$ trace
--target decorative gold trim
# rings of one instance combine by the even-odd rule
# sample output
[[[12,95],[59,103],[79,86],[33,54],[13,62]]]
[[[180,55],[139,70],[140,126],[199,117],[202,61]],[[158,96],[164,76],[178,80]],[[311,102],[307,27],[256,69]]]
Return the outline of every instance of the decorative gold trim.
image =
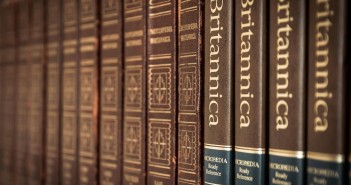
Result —
[[[307,158],[310,159],[323,161],[330,162],[335,162],[340,163],[344,162],[345,158],[342,154],[332,154],[316,152],[312,152],[308,151],[307,154]]]
[[[252,154],[261,154],[259,155],[265,154],[265,149],[263,148],[255,148],[249,147],[235,146],[235,152],[249,153]]]
[[[271,149],[270,147],[269,151],[269,155],[271,155],[283,157],[288,157],[301,159],[305,158],[305,152],[303,151],[284,150],[278,149]]]

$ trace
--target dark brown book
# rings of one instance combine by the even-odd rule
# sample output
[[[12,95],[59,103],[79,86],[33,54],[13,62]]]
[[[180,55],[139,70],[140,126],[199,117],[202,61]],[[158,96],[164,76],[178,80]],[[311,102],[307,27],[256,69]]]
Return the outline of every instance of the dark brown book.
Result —
[[[78,92],[79,79],[78,70],[78,42],[78,37],[79,33],[78,26],[78,0],[63,0],[62,2],[62,45],[61,49],[63,66],[62,73],[62,107],[61,120],[62,130],[60,138],[61,144],[61,158],[60,171],[62,172],[60,176],[60,182],[63,184],[74,185],[78,184],[78,128],[78,101],[79,103]]]
[[[28,145],[29,111],[28,100],[29,102],[30,96],[28,95],[29,89],[29,74],[30,70],[29,65],[29,60],[28,56],[29,52],[29,5],[28,1],[19,1],[18,8],[18,53],[17,76],[17,85],[16,118],[16,135],[15,153],[16,151],[15,160],[15,169],[16,167],[15,176],[15,184],[24,184],[28,181],[27,176]]]
[[[30,86],[28,91],[29,101],[28,130],[28,156],[27,165],[28,184],[38,184],[43,183],[44,178],[45,140],[45,127],[44,120],[45,116],[44,112],[45,108],[45,95],[44,91],[45,83],[45,52],[45,45],[44,29],[45,23],[44,19],[45,15],[44,10],[44,0],[32,0],[29,5],[30,9],[30,30],[29,67],[29,82]]]
[[[5,82],[5,78],[4,80],[5,75],[4,64],[4,52],[5,54],[4,40],[2,39],[0,39],[0,86],[3,88],[0,88],[0,117],[2,117],[4,115],[3,110],[5,109],[4,102]],[[2,179],[3,174],[5,169],[1,166],[3,166],[2,163],[3,154],[5,149],[3,146],[4,144],[3,139],[4,141],[4,131],[2,130],[0,130],[0,178]],[[5,5],[4,7],[1,3],[0,5],[0,37],[3,38],[4,38],[5,33],[5,22],[4,24],[5,18],[4,13]],[[0,120],[0,128],[3,128],[4,126],[4,122],[1,118]],[[2,182],[1,179],[0,182]]]
[[[101,44],[100,51],[101,55],[100,68],[100,85],[101,97],[100,105],[101,109],[100,122],[100,149],[99,178],[100,184],[122,184],[122,105],[122,90],[123,65],[122,54],[122,24],[122,1],[116,0],[103,0],[100,2],[101,26],[100,42]]]
[[[98,1],[94,0],[80,0],[79,4],[79,77],[80,81],[79,86],[79,162],[79,184],[82,185],[84,184],[89,185],[97,184],[98,176],[97,177],[98,169],[98,133],[99,128],[98,111],[99,96],[98,85],[98,60],[99,62],[98,53],[99,49],[98,34]]]
[[[62,64],[61,57],[62,59],[61,50],[61,4],[59,0],[47,0],[45,10],[47,15],[46,22],[46,41],[47,45],[46,56],[47,60],[46,77],[46,114],[46,149],[45,172],[45,184],[50,185],[56,185],[60,184],[59,172],[61,160],[60,159],[60,139],[61,123],[61,91],[61,80]]]
[[[307,49],[306,34],[307,30],[306,25],[306,10],[307,4],[305,0],[283,1],[270,1],[270,41],[269,45],[270,51],[270,61],[269,110],[269,184],[287,183],[296,184],[303,184],[305,177],[305,157],[306,115],[306,101],[307,93],[306,89],[307,63],[306,53]],[[281,168],[281,166],[287,166],[290,168]],[[281,176],[281,174],[286,174],[286,176]]]
[[[235,91],[235,184],[264,184],[266,173],[266,151],[267,143],[266,139],[267,119],[267,100],[266,91],[268,83],[267,78],[267,32],[267,1],[263,0],[259,1],[248,1],[244,3],[240,0],[236,0],[235,9],[235,81],[234,85]],[[245,165],[249,162],[256,165],[251,166]]]
[[[202,165],[203,153],[202,149],[203,145],[202,129],[203,113],[202,115],[203,107],[202,101],[203,95],[203,72],[204,66],[202,53],[203,55],[203,16],[204,0],[198,0],[193,1],[185,0],[179,0],[178,5],[178,13],[179,17],[178,24],[178,78],[178,161],[178,184],[202,184]]]
[[[223,184],[228,185],[234,183],[234,100],[234,12],[234,0],[215,0],[213,1],[205,1],[205,8],[204,12],[205,16],[204,27],[204,100],[204,170],[204,184]]]
[[[2,74],[1,78],[3,83],[1,87],[2,91],[2,100],[1,104],[2,108],[1,113],[2,111],[1,120],[2,120],[1,127],[1,138],[1,145],[0,164],[1,168],[0,175],[0,184],[7,185],[13,184],[14,163],[14,159],[15,124],[16,116],[15,118],[16,106],[16,67],[15,28],[15,17],[14,4],[8,1],[4,1],[1,5],[2,17],[2,43],[2,54],[0,67],[2,68]]]
[[[177,183],[176,177],[177,171],[177,119],[177,89],[176,81],[177,73],[177,0],[159,0],[157,1],[148,1],[147,10],[148,14],[147,51],[147,77],[148,81],[147,92],[147,118],[148,136],[147,157],[148,161],[147,168],[147,184],[165,184],[169,185]]]
[[[124,12],[124,78],[123,119],[123,184],[134,185],[138,184],[141,185],[146,183],[146,149],[147,145],[146,126],[146,101],[147,97],[146,90],[147,81],[146,68],[146,60],[147,62],[146,49],[146,22],[146,5],[147,1],[139,0],[125,0],[123,14]]]
[[[344,0],[336,1],[309,1],[308,65],[308,88],[307,151],[307,184],[333,184],[337,185],[346,184],[345,155],[345,132],[346,128],[345,119],[345,86],[346,82],[345,75],[345,68],[346,62],[345,58],[347,50],[346,43],[346,16],[348,13],[346,6],[348,1]]]

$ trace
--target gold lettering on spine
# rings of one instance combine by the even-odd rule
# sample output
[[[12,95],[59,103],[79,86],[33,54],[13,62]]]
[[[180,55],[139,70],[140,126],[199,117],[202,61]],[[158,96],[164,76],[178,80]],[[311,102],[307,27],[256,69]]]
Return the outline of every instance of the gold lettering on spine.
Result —
[[[289,66],[289,44],[290,40],[289,39],[290,33],[292,29],[289,23],[293,21],[293,17],[291,17],[290,12],[290,0],[279,0],[277,8],[278,15],[277,22],[278,29],[277,30],[277,41],[276,39],[277,46],[276,50],[277,52],[276,85],[276,129],[278,131],[287,129],[289,124],[288,116],[289,106],[287,99],[293,97],[293,94],[288,90],[289,86],[289,74],[288,70]]]
[[[251,42],[250,44],[251,37],[255,34],[251,31],[251,27],[254,26],[254,22],[251,21],[251,7],[255,0],[243,0],[241,4],[241,31],[240,64],[240,128],[245,128],[249,127],[250,123],[250,107],[249,98],[254,98],[254,94],[250,93],[250,75],[251,57],[250,58]]]
[[[209,120],[209,127],[218,125],[219,119],[218,115],[219,109],[219,105],[217,101],[218,98],[222,98],[222,95],[218,93],[219,83],[219,61],[220,63],[219,55],[220,45],[219,47],[220,39],[222,39],[221,32],[223,31],[223,27],[220,26],[220,13],[222,9],[223,5],[223,0],[211,0],[211,5],[210,3],[211,8],[210,33],[211,34],[210,41],[210,77],[209,84],[209,98],[210,102],[208,106],[209,112],[210,113],[208,118]]]
[[[327,100],[333,97],[332,93],[328,91],[328,85],[329,81],[328,77],[329,71],[328,72],[329,56],[329,29],[332,25],[332,23],[328,17],[333,16],[333,12],[330,8],[329,0],[317,0],[317,22],[315,26],[315,29],[317,32],[315,36],[316,41],[315,46],[316,49],[315,54],[315,71],[314,78],[315,76],[314,93],[315,91],[314,98],[315,99],[314,106],[314,128],[315,132],[325,132],[328,127],[328,105]]]

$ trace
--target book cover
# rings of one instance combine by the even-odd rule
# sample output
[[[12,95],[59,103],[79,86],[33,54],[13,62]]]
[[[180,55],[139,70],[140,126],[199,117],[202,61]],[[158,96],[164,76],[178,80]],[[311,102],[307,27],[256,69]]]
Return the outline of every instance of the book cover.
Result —
[[[94,0],[80,0],[79,3],[79,76],[79,109],[79,137],[79,179],[78,184],[83,185],[92,185],[98,183],[98,149],[99,127],[98,112],[99,114],[99,93],[98,82],[99,72],[98,68],[99,56],[98,20],[98,1]]]
[[[146,113],[146,104],[147,96],[146,91],[147,79],[146,70],[147,66],[146,45],[146,26],[147,28],[146,5],[147,1],[139,0],[125,0],[124,3],[124,60],[124,79],[123,118],[123,184],[134,185],[139,184],[141,185],[146,183],[146,155],[147,139],[146,132],[147,127]]]
[[[44,0],[31,0],[29,6],[29,11],[30,27],[29,31],[30,35],[29,41],[30,43],[29,48],[29,76],[26,78],[29,78],[29,92],[28,90],[29,110],[27,127],[28,133],[28,153],[27,168],[28,184],[39,184],[44,182],[44,170],[45,148],[45,112],[44,114],[45,106],[45,76],[45,46],[44,27],[45,25]]]
[[[308,50],[308,97],[307,156],[307,184],[345,184],[345,178],[346,172],[344,167],[345,157],[345,111],[344,107],[345,101],[345,63],[346,49],[345,45],[346,27],[346,0],[332,1],[320,1],[314,0],[309,2],[309,17]]]
[[[2,134],[1,143],[0,166],[1,166],[0,177],[1,177],[0,184],[9,185],[14,183],[13,172],[14,174],[14,163],[15,127],[15,123],[16,119],[15,115],[16,109],[16,98],[17,93],[16,78],[16,70],[17,72],[16,63],[16,46],[15,23],[15,10],[14,3],[8,2],[4,2],[0,5],[3,13],[2,18],[2,48],[1,61],[2,74],[1,78],[3,83],[1,87],[2,95],[2,100],[1,104],[2,108],[1,112],[2,112],[1,118],[2,118],[1,126]]]
[[[248,1],[244,2],[236,0],[235,9],[235,83],[235,140],[235,184],[265,184],[266,168],[266,151],[267,143],[266,139],[267,121],[267,87],[268,83],[267,78],[267,28],[267,5],[268,1]]]
[[[147,122],[148,134],[147,158],[148,162],[147,169],[147,184],[176,184],[177,162],[177,108],[177,84],[176,80],[177,72],[177,7],[178,5],[176,0],[160,0],[158,1],[148,1],[147,8],[148,15],[147,48],[147,83],[148,81],[147,90]]]
[[[60,152],[61,118],[62,98],[61,94],[62,90],[61,84],[62,68],[61,31],[61,4],[59,0],[48,0],[46,3],[45,9],[47,17],[46,20],[46,41],[47,45],[46,54],[47,63],[46,74],[46,116],[46,145],[45,174],[45,184],[50,185],[56,185],[60,184],[60,169],[59,167],[61,162],[60,157]]]
[[[298,0],[292,1],[289,0],[285,1],[270,1],[270,26],[269,30],[270,36],[270,41],[269,45],[270,51],[270,59],[269,112],[269,184],[289,183],[294,184],[303,184],[305,179],[305,165],[306,113],[306,104],[307,90],[306,92],[307,58],[306,53],[307,49],[306,34],[307,30],[306,25],[306,1],[302,0]]]
[[[74,185],[78,184],[78,131],[79,127],[78,122],[78,104],[79,100],[78,95],[79,77],[78,73],[79,71],[78,64],[79,55],[78,50],[79,42],[78,38],[79,34],[78,25],[78,0],[61,0],[62,12],[62,45],[61,49],[62,57],[62,106],[61,119],[62,131],[60,136],[61,146],[61,158],[60,171],[62,172],[60,175],[60,182],[63,184],[69,184]]]
[[[122,39],[123,38],[122,31],[123,20],[122,19],[122,2],[118,0],[103,0],[100,5],[101,13],[101,32],[100,41],[101,45],[100,49],[101,53],[100,71],[100,83],[101,99],[100,104],[101,108],[100,125],[100,150],[99,179],[101,184],[122,184],[122,123],[122,108],[123,78]]]
[[[204,71],[204,126],[204,184],[232,184],[234,181],[234,151],[234,95],[234,0],[228,0],[224,1],[220,0],[205,0],[204,43],[205,48],[204,59],[205,64]]]
[[[203,148],[203,136],[202,132],[203,114],[202,115],[203,107],[203,71],[204,67],[203,58],[203,16],[204,0],[198,0],[192,1],[184,0],[179,0],[178,15],[178,52],[178,109],[178,184],[202,184],[202,180],[203,174],[202,170]]]
[[[16,136],[15,153],[16,151],[15,160],[15,172],[14,176],[16,184],[25,184],[27,181],[27,171],[28,149],[28,134],[29,112],[29,108],[28,103],[30,98],[28,94],[29,90],[29,74],[30,70],[29,65],[29,57],[28,59],[29,49],[29,5],[28,1],[19,1],[18,8],[18,52],[17,75],[17,91],[16,112]]]

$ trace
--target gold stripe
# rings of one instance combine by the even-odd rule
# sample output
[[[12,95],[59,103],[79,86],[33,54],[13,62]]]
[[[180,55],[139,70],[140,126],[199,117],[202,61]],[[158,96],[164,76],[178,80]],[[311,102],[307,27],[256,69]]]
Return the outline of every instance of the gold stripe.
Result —
[[[204,145],[206,146],[203,148],[217,150],[228,151],[232,151],[232,148],[222,147],[208,146]]]
[[[307,154],[307,158],[310,159],[324,161],[329,162],[333,162],[342,163],[344,160],[344,156],[341,154],[330,154],[326,153],[312,152],[308,151]]]
[[[148,173],[155,176],[164,177],[168,177],[169,179],[170,175],[171,174],[165,174],[152,171],[149,171]]]
[[[164,166],[153,164],[148,164],[148,166],[160,168],[165,169],[170,169],[170,167],[168,166]]]
[[[131,62],[142,61],[142,56],[128,56],[130,57],[126,57],[125,60],[127,62]]]
[[[171,14],[171,10],[167,10],[169,11],[164,11],[156,13],[150,13],[149,16],[151,18],[155,18],[164,16],[169,15]]]
[[[167,122],[171,122],[171,119],[163,119],[153,118],[149,118],[150,121],[156,121]]]
[[[150,5],[150,7],[149,5],[150,9],[160,8],[158,7],[168,6],[172,4],[169,2],[167,2],[165,3],[154,5]]]
[[[221,184],[217,184],[204,181],[206,182],[203,183],[211,185],[223,185]]]
[[[115,169],[117,168],[117,165],[112,162],[110,163],[105,162],[101,162],[101,166],[106,167],[112,168]]]
[[[136,161],[125,159],[124,162],[134,164],[138,164],[138,165],[142,163],[140,161]]]
[[[138,21],[142,19],[142,16],[138,15],[138,16],[128,17],[124,20],[127,22]]]
[[[235,146],[235,151],[238,152],[246,153],[255,154],[265,154],[265,149],[263,148],[257,148],[247,147]]]
[[[141,169],[129,167],[123,166],[123,169],[130,172],[141,172]]]
[[[271,149],[270,147],[269,151],[269,155],[271,155],[283,157],[288,157],[302,159],[306,156],[305,155],[304,151],[299,151],[287,150],[275,149]]]
[[[116,25],[118,24],[118,20],[107,20],[109,21],[106,20],[102,22],[102,24],[103,26]]]

